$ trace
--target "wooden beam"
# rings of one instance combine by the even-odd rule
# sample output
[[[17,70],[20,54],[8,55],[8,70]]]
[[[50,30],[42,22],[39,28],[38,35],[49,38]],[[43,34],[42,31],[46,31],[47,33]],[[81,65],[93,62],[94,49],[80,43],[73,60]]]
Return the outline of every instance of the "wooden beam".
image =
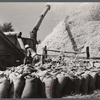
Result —
[[[64,51],[64,53],[69,53],[78,54],[79,52],[74,52]],[[46,50],[49,51],[54,52],[58,52],[58,53],[62,51],[56,50]],[[81,55],[82,54],[87,53],[85,52],[80,52]]]

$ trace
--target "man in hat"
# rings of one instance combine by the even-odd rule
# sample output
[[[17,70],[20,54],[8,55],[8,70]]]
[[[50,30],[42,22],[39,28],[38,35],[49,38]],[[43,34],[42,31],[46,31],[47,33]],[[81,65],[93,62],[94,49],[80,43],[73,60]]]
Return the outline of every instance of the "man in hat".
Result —
[[[39,57],[37,53],[27,44],[26,43],[25,47],[27,55],[26,56],[24,60],[24,64],[32,64],[33,67],[35,64],[35,63],[39,62]]]

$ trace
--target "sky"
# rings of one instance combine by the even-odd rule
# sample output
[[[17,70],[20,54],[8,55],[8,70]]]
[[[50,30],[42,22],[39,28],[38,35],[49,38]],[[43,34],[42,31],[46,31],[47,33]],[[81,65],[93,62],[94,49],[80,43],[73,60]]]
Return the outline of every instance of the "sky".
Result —
[[[4,22],[11,22],[15,31],[20,32],[20,31],[22,32],[24,37],[30,37],[30,34],[29,34],[32,30],[40,15],[44,9],[46,5],[46,4],[50,4],[51,6],[51,10],[49,10],[49,11],[43,20],[43,21],[39,29],[37,34],[38,40],[39,40],[43,41],[47,35],[51,33],[58,23],[65,18],[66,14],[66,12],[71,10],[72,9],[76,8],[80,3],[65,3],[59,2],[55,3],[51,2],[50,3],[44,2],[26,2],[28,3],[22,2],[15,2],[17,3],[10,2],[2,3],[1,1],[0,6],[0,22],[1,26]]]

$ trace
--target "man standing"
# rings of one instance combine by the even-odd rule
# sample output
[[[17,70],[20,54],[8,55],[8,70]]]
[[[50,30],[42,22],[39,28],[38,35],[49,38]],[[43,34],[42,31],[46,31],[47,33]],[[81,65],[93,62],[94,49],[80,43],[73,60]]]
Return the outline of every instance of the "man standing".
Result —
[[[40,59],[39,58],[38,54],[27,44],[25,45],[26,53],[27,54],[24,60],[24,64],[32,64],[33,67],[35,64],[35,63],[39,62]]]

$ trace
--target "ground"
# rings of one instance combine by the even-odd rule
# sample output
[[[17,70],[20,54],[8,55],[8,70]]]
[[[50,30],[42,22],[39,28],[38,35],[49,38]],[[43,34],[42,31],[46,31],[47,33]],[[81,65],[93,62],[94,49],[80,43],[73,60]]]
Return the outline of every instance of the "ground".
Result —
[[[89,98],[93,98],[100,99],[100,90],[96,90],[91,94],[85,94],[87,95],[78,94],[74,95],[76,94],[73,94],[69,96],[65,96],[62,98],[86,98],[84,99]]]

